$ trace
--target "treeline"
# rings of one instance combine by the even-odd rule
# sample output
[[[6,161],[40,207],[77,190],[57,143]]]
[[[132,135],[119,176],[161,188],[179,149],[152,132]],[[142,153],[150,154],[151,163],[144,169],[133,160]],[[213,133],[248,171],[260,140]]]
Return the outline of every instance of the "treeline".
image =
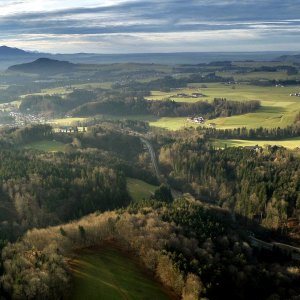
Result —
[[[273,72],[286,71],[287,73],[287,75],[297,75],[298,73],[298,69],[292,66],[276,66],[272,67],[268,66],[262,66],[253,69],[252,72]]]
[[[295,85],[299,85],[300,81],[300,80],[296,79],[278,80],[269,80],[263,79],[265,80],[252,80],[249,82],[253,85],[260,86],[272,86],[279,85],[288,86]]]
[[[229,116],[243,114],[255,111],[260,107],[260,101],[241,101],[241,102],[222,99],[216,99],[211,103],[205,101],[201,101],[194,103],[177,102],[172,100],[158,101],[151,101],[143,99],[132,98],[123,100],[98,102],[88,103],[79,107],[71,113],[75,116],[88,116],[100,114],[123,115],[149,115],[149,114],[160,117],[185,117],[200,114],[208,118],[226,117]]]
[[[135,91],[140,91],[149,92],[154,90],[158,90],[166,92],[170,91],[173,88],[181,88],[185,87],[190,83],[204,83],[223,82],[234,81],[233,77],[226,78],[218,76],[213,72],[205,75],[202,73],[193,74],[187,77],[176,78],[172,76],[167,76],[154,80],[145,83],[134,81],[121,84],[122,83],[117,83],[113,85],[112,89],[119,89]]]
[[[210,201],[230,210],[270,228],[286,228],[288,218],[293,217],[299,218],[300,208],[300,178],[299,174],[300,166],[299,156],[283,148],[272,147],[259,152],[250,149],[234,148],[227,148],[223,150],[214,149],[207,140],[203,139],[203,135],[197,134],[197,130],[185,130],[182,134],[178,133],[173,142],[168,139],[168,144],[162,144],[159,157],[162,169],[168,177],[171,184],[175,187],[190,191],[198,197]]]
[[[22,145],[33,142],[45,139],[49,139],[53,136],[52,127],[49,125],[29,125],[29,126],[18,128],[4,128],[4,129],[0,131],[0,141],[6,142],[8,144],[13,147],[15,146]]]
[[[288,126],[284,128],[276,127],[278,128],[266,128],[262,127],[250,129],[246,128],[246,127],[230,129],[201,128],[198,129],[198,132],[202,132],[206,138],[225,139],[233,139],[266,140],[280,140],[288,138],[299,137],[300,135],[300,126]],[[298,122],[296,118],[295,123]]]
[[[246,239],[236,233],[223,221],[213,215],[208,209],[204,209],[200,204],[191,200],[179,200],[171,205],[155,201],[141,202],[125,210],[90,215],[78,221],[55,227],[29,231],[18,243],[9,245],[3,250],[4,268],[5,273],[0,280],[5,293],[13,299],[58,299],[67,298],[72,287],[72,279],[68,273],[67,258],[76,250],[88,247],[99,247],[113,241],[124,251],[131,251],[141,262],[162,284],[170,289],[180,298],[184,300],[209,298],[210,299],[262,299],[273,298],[292,299],[299,294],[299,268],[293,264],[285,265],[279,265],[276,261],[277,257],[269,254],[269,262],[262,261]]]

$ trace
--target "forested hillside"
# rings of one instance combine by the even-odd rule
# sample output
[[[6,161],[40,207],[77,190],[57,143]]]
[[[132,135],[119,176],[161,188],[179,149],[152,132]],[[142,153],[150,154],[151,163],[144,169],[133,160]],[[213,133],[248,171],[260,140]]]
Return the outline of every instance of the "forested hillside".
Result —
[[[3,250],[4,268],[5,272],[1,280],[3,284],[4,291],[12,295],[14,299],[21,299],[25,294],[27,299],[58,299],[68,296],[72,284],[72,280],[68,273],[68,265],[65,258],[71,256],[73,251],[87,247],[104,245],[112,241],[124,250],[137,256],[142,264],[164,285],[172,290],[178,298],[187,299],[198,299],[205,297],[212,299],[232,298],[237,299],[265,299],[269,297],[287,299],[296,299],[299,289],[299,276],[297,267],[290,264],[285,264],[286,257],[278,255],[269,255],[268,262],[265,262],[264,253],[253,249],[246,238],[233,231],[223,218],[202,207],[199,203],[189,200],[181,200],[169,205],[155,201],[142,203],[124,210],[91,215],[72,223],[50,228],[30,231],[16,244],[9,245]],[[281,259],[281,266],[276,262]]]
[[[277,146],[264,148],[250,147],[249,149],[237,148],[215,149],[203,136],[201,131],[191,129],[183,131],[166,144],[161,144],[159,159],[173,186],[179,187],[183,190],[188,190],[196,195],[230,210],[270,228],[285,228],[289,217],[299,217],[300,199],[300,173],[300,161],[299,154]]]

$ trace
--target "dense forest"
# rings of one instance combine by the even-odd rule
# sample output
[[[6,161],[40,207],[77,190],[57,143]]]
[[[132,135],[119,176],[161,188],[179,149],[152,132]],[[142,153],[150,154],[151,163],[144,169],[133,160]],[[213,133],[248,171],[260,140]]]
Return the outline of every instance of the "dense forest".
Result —
[[[164,285],[172,290],[177,297],[185,300],[206,298],[213,299],[254,299],[296,299],[299,292],[299,279],[298,268],[279,255],[268,254],[268,263],[264,258],[264,253],[253,248],[247,238],[234,231],[228,223],[221,216],[211,211],[192,199],[183,199],[170,204],[152,200],[133,205],[127,209],[101,214],[93,214],[75,222],[45,229],[28,231],[23,238],[15,244],[10,244],[3,250],[4,268],[4,274],[1,279],[4,292],[12,295],[13,299],[22,299],[26,294],[26,299],[61,299],[68,296],[72,281],[65,258],[71,255],[74,250],[97,245],[98,247],[112,241],[124,250],[133,253],[148,270]],[[277,263],[281,258],[281,264]]]
[[[194,103],[177,102],[172,100],[158,101],[159,100],[151,101],[142,99],[134,98],[113,101],[95,102],[85,104],[72,111],[71,114],[75,116],[91,116],[99,114],[121,115],[152,115],[160,117],[185,117],[200,114],[208,118],[227,117],[229,116],[243,114],[255,111],[260,107],[260,101],[245,101],[241,102],[222,99],[215,99],[212,103],[201,101]]]
[[[257,150],[237,148],[215,149],[203,128],[182,130],[173,133],[162,130],[153,130],[151,141],[159,156],[160,170],[170,186],[185,193],[189,192],[197,198],[216,205],[211,207],[184,195],[174,202],[170,187],[163,185],[156,190],[151,199],[133,203],[127,189],[126,177],[138,178],[157,184],[148,153],[144,150],[139,138],[128,134],[130,132],[150,133],[149,125],[136,121],[100,122],[93,119],[87,132],[68,134],[53,133],[51,126],[43,125],[1,130],[0,141],[3,146],[0,152],[0,199],[1,241],[3,265],[0,269],[2,294],[20,300],[25,294],[28,299],[60,299],[68,296],[72,283],[66,258],[81,247],[100,246],[107,241],[117,244],[126,252],[134,253],[145,267],[163,284],[183,299],[223,299],[227,297],[242,299],[292,298],[298,295],[299,272],[297,266],[285,254],[274,252],[266,253],[254,247],[246,231],[236,229],[231,217],[233,212],[245,222],[246,229],[249,222],[254,222],[268,230],[277,230],[282,235],[288,233],[287,222],[289,217],[299,217],[300,161],[297,153],[278,147],[271,147]],[[54,139],[66,143],[65,153],[48,153],[22,149],[23,146],[34,141]],[[39,229],[50,225],[55,227]],[[219,212],[216,206],[223,207]],[[85,216],[96,211],[94,215]],[[72,221],[84,217],[79,221]]]
[[[161,165],[173,186],[188,190],[198,197],[205,199],[237,213],[251,220],[255,220],[269,228],[285,228],[289,217],[299,217],[300,199],[300,173],[300,160],[298,154],[280,147],[271,147],[258,150],[252,149],[235,148],[215,149],[197,130],[191,129],[182,132],[181,134],[177,133],[172,141],[169,136],[165,138],[159,137],[156,142],[161,144],[159,157]]]
[[[96,210],[104,210],[116,208],[128,204],[130,198],[126,189],[126,182],[124,174],[105,167],[99,166],[95,163],[96,157],[92,159],[87,155],[81,154],[74,155],[70,154],[52,155],[39,155],[34,153],[15,150],[3,150],[0,152],[1,164],[0,162],[1,193],[2,221],[8,221],[1,225],[1,237],[9,237],[11,226],[15,226],[17,222],[21,230],[31,227],[42,227],[80,217]],[[17,229],[14,234],[18,234]]]

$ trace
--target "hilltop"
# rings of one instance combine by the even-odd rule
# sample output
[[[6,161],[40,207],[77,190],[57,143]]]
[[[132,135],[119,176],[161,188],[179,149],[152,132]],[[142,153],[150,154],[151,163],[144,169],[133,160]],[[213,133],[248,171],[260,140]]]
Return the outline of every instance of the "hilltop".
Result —
[[[63,61],[55,60],[47,58],[40,58],[32,62],[10,66],[8,69],[10,71],[21,72],[26,73],[41,74],[39,75],[45,74],[66,73],[70,72],[75,69],[76,65],[67,61]]]

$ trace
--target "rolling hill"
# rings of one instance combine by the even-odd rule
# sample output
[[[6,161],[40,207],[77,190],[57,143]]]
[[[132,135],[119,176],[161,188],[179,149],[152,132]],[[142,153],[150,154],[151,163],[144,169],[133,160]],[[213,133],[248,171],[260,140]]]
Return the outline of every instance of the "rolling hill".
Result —
[[[10,66],[8,69],[9,71],[26,73],[30,73],[42,75],[49,75],[59,73],[67,73],[72,71],[76,69],[76,65],[67,61],[63,61],[55,60],[47,58],[40,58],[32,62]]]

